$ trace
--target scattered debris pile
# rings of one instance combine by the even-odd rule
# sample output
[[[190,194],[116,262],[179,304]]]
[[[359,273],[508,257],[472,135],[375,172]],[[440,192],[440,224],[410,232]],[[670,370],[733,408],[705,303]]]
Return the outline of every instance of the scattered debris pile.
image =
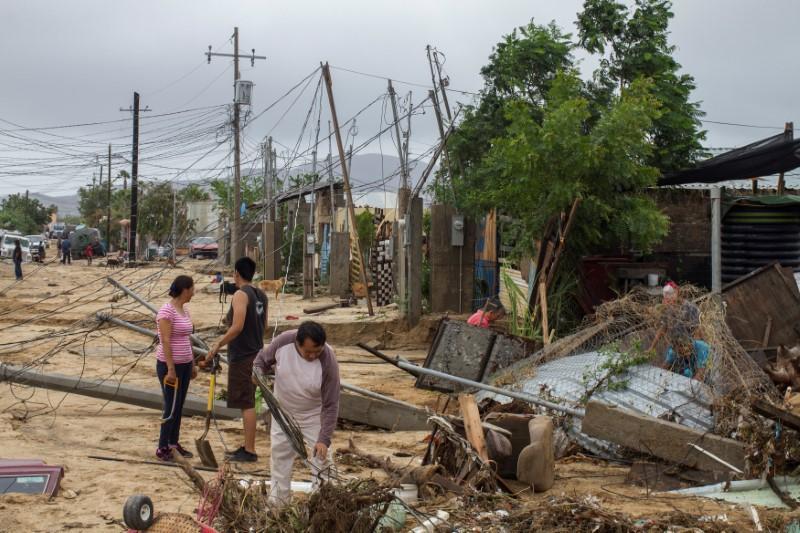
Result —
[[[718,299],[687,285],[680,290],[681,297],[677,302],[667,303],[643,290],[635,290],[625,297],[599,306],[595,315],[576,333],[552,343],[533,357],[514,364],[490,377],[489,382],[536,395],[556,403],[583,409],[590,400],[597,400],[650,417],[740,441],[746,446],[746,474],[755,475],[795,465],[800,456],[797,435],[790,431],[777,431],[774,422],[755,413],[753,404],[760,401],[780,407],[782,398],[774,384],[733,335],[725,319],[725,311]],[[607,456],[619,456],[619,450],[580,432],[580,420],[555,413],[557,424],[574,440],[584,447]],[[479,399],[506,402],[510,399],[494,394],[480,393]],[[623,440],[611,439],[616,444],[627,445]]]
[[[383,517],[394,498],[391,486],[372,479],[350,481],[343,483],[323,482],[319,489],[308,497],[298,497],[290,504],[280,507],[273,506],[269,501],[269,486],[262,482],[249,482],[238,479],[231,473],[227,473],[225,480],[225,492],[216,525],[218,530],[232,532],[278,532],[283,533],[306,532],[372,532]]]

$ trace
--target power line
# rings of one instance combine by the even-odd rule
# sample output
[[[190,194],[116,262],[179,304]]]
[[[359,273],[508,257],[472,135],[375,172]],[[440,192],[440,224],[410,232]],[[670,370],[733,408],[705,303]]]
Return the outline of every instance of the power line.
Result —
[[[342,67],[337,67],[332,65],[329,67],[338,70],[381,80],[385,81],[390,78],[394,82],[406,85],[429,89],[431,85],[401,80],[391,76],[385,76],[367,73]],[[470,91],[455,89],[448,86],[448,90],[459,93],[475,96],[480,96],[480,93]]]

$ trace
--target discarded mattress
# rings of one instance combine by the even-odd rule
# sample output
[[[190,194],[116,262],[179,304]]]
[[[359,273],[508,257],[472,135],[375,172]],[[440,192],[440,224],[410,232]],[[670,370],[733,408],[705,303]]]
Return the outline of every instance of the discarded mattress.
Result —
[[[712,395],[708,386],[700,382],[661,368],[646,364],[632,367],[615,377],[614,382],[624,381],[626,386],[617,391],[602,387],[592,394],[591,398],[647,415],[670,420],[695,429],[710,430],[715,426],[711,409]],[[601,366],[614,354],[595,352],[590,352],[554,360],[537,367],[535,376],[525,379],[511,388],[573,407],[582,407],[582,401],[587,392],[593,389],[606,372]],[[581,419],[573,417],[567,422],[566,433],[579,445],[599,455],[610,457],[619,457],[619,449],[616,445],[587,436],[581,432]],[[477,394],[477,400],[490,399],[503,403],[511,402],[509,397],[482,391]]]

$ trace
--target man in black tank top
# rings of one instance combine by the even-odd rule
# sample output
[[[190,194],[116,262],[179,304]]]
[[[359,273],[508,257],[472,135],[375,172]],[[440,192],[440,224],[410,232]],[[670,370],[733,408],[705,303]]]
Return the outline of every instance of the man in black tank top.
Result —
[[[257,460],[255,449],[255,439],[257,423],[255,407],[255,387],[251,378],[254,358],[264,345],[263,339],[267,320],[268,301],[265,294],[258,288],[251,284],[256,268],[255,262],[247,256],[237,260],[234,267],[234,281],[238,289],[234,295],[227,316],[228,329],[224,336],[214,344],[206,357],[207,364],[223,346],[228,345],[228,407],[241,409],[244,428],[244,444],[229,457],[230,461],[253,462]]]

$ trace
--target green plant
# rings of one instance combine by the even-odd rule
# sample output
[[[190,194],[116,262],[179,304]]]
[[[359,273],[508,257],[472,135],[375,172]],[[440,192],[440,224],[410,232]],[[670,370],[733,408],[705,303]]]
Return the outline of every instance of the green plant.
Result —
[[[585,371],[582,377],[582,382],[586,390],[581,399],[582,403],[587,402],[595,392],[602,389],[616,391],[625,390],[628,385],[627,373],[630,368],[650,362],[652,355],[643,350],[640,343],[635,344],[630,350],[621,350],[619,343],[615,342],[600,349],[599,353],[604,359],[602,363],[594,369]]]
[[[532,339],[541,339],[541,328],[535,324],[527,302],[527,296],[515,282],[505,269],[501,269],[501,277],[510,301],[510,306],[507,310],[509,332],[514,335]]]

